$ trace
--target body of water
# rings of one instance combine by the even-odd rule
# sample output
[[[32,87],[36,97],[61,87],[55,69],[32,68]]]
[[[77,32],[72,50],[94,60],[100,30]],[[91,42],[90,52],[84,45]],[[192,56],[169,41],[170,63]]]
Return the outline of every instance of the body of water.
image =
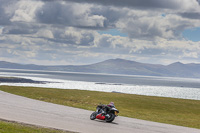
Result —
[[[29,78],[34,80],[45,81],[50,81],[51,83],[44,84],[12,83],[1,83],[0,85],[6,85],[25,86],[46,87],[50,88],[71,89],[91,90],[96,91],[112,92],[116,92],[134,94],[154,96],[169,97],[177,98],[190,99],[200,100],[200,79],[184,78],[166,77],[146,76],[112,75],[102,74],[80,73],[55,72],[43,71],[22,70],[0,69],[0,76]]]

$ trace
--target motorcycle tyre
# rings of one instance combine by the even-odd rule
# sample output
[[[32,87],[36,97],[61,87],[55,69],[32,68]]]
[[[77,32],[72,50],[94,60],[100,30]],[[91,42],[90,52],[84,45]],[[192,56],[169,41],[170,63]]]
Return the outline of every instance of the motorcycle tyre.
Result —
[[[92,120],[96,119],[97,112],[93,112],[90,116],[91,121]]]
[[[115,119],[115,115],[112,113],[108,114],[110,115],[110,118],[106,119],[106,122],[111,122]]]

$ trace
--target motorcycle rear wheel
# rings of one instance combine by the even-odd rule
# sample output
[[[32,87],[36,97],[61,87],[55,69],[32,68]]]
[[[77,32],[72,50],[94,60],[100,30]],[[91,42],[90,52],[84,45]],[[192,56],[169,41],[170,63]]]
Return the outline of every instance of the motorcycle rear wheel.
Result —
[[[91,121],[92,120],[96,119],[97,112],[93,112],[90,116]]]
[[[111,116],[108,118],[106,118],[106,122],[111,122],[115,119],[115,115],[112,113],[108,114]]]

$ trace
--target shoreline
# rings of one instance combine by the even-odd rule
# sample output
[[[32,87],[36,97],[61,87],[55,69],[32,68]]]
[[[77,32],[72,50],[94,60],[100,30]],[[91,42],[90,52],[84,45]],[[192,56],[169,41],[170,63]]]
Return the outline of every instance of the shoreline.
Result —
[[[200,89],[198,88],[175,87],[165,86],[157,86],[137,85],[117,84],[113,83],[113,84],[101,82],[93,82],[77,81],[60,79],[56,79],[40,77],[36,77],[18,76],[6,75],[1,77],[0,75],[0,79],[2,78],[9,77],[14,77],[14,79],[18,79],[18,81],[21,79],[28,79],[28,80],[21,82],[8,82],[8,78],[6,78],[7,82],[2,82],[0,81],[0,86],[15,86],[38,87],[47,88],[68,89],[87,90],[91,91],[108,92],[113,92],[129,94],[143,95],[150,96],[165,97],[185,99],[196,100],[200,100]]]
[[[38,81],[30,79],[23,78],[13,77],[0,77],[0,83],[29,83],[42,84],[49,83],[45,81]]]

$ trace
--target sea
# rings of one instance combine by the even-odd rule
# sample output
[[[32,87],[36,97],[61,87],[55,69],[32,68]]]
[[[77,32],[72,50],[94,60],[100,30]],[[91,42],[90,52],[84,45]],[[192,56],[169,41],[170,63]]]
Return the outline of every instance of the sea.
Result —
[[[30,79],[38,81],[47,81],[43,84],[35,83],[0,83],[0,85],[19,86],[45,87],[46,88],[70,89],[88,90],[93,91],[99,91],[117,93],[121,93],[132,94],[152,96],[167,97],[185,99],[200,100],[200,79],[190,78],[165,77],[151,76],[129,75],[105,74],[88,73],[72,72],[50,71],[31,70],[10,69],[0,69],[0,77],[17,77]]]

